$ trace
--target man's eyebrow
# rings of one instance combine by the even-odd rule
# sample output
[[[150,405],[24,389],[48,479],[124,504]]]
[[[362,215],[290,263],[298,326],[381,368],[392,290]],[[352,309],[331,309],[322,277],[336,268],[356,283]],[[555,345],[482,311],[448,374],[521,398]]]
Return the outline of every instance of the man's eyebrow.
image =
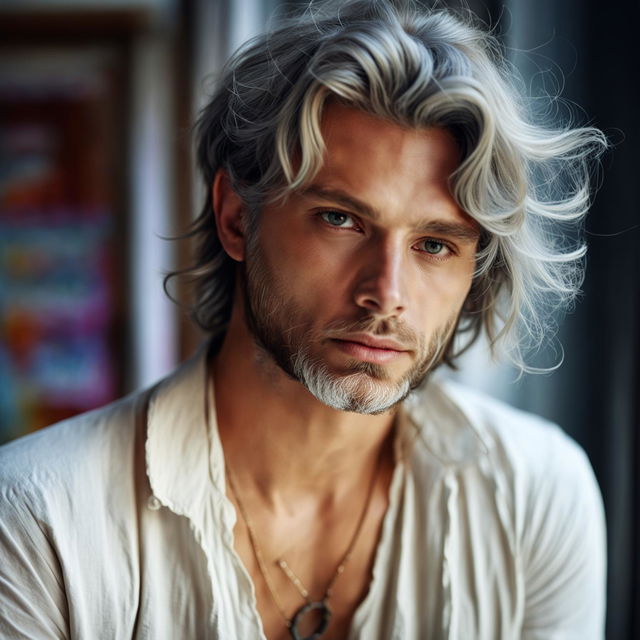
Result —
[[[330,189],[315,185],[311,185],[299,191],[302,196],[314,196],[340,204],[374,221],[378,220],[381,216],[376,209],[339,189]],[[447,236],[465,242],[477,242],[480,237],[480,230],[473,225],[462,222],[451,222],[443,220],[430,220],[418,225],[415,230],[421,233]]]
[[[468,224],[462,223],[454,223],[441,220],[434,220],[425,223],[418,226],[417,231],[427,234],[432,234],[438,236],[443,236],[456,239],[462,242],[476,243],[480,239],[481,233],[479,229]]]
[[[338,189],[331,189],[325,188],[315,185],[311,185],[301,190],[301,195],[306,196],[314,196],[340,204],[348,208],[373,220],[380,219],[380,214],[376,209],[356,198],[349,195],[343,191]]]

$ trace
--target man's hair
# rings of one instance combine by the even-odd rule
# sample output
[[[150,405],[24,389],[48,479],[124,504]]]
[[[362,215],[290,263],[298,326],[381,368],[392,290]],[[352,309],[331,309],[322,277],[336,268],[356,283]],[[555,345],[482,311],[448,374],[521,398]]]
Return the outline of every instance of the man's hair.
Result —
[[[263,204],[282,197],[308,183],[321,166],[324,147],[320,126],[323,108],[331,99],[409,128],[441,127],[449,131],[460,148],[462,162],[450,179],[451,191],[459,206],[479,223],[482,230],[472,287],[460,314],[456,340],[448,344],[444,360],[449,364],[485,330],[493,350],[501,342],[511,360],[525,371],[525,350],[540,345],[558,309],[571,304],[582,281],[584,248],[580,238],[581,221],[589,206],[589,173],[593,158],[607,146],[602,132],[591,127],[537,125],[496,40],[466,17],[442,10],[428,10],[414,2],[383,0],[311,3],[304,12],[245,44],[228,60],[212,98],[202,112],[197,125],[197,157],[207,191],[206,202],[189,235],[197,239],[195,263],[178,273],[192,279],[195,297],[191,315],[200,327],[213,334],[224,331],[230,315],[235,268],[216,235],[210,189],[217,169],[225,170],[255,224]]]

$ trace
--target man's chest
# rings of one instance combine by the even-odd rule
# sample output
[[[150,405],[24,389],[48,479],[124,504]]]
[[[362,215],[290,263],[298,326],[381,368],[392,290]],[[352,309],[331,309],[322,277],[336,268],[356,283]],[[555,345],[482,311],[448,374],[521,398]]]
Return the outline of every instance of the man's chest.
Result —
[[[385,474],[373,492],[365,512],[359,513],[357,509],[347,510],[342,518],[322,519],[304,519],[296,523],[295,517],[272,521],[262,518],[248,519],[242,508],[238,507],[239,517],[234,530],[234,549],[250,578],[255,595],[256,613],[259,617],[266,637],[270,640],[284,640],[294,637],[308,637],[323,628],[322,640],[346,638],[355,612],[369,591],[383,523],[388,506],[388,492],[389,474]]]

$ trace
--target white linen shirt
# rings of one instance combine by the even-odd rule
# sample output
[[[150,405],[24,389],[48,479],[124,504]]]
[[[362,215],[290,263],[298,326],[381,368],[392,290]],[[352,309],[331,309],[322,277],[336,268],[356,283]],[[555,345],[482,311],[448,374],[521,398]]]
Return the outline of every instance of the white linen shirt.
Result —
[[[234,508],[225,495],[224,459],[212,406],[213,394],[206,373],[206,358],[203,352],[151,390],[135,394],[102,409],[74,418],[0,448],[0,634],[1,638],[146,639],[264,639],[252,582],[233,546]],[[450,383],[434,382],[405,402],[396,440],[396,465],[368,594],[354,615],[348,640],[496,639],[585,640],[603,638],[605,566],[605,539],[601,499],[591,468],[582,450],[555,426]]]

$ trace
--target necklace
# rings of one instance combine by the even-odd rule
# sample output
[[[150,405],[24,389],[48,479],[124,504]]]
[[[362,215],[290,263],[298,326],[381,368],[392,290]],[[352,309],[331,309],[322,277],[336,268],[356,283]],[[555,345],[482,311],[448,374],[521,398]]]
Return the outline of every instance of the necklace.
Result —
[[[381,464],[382,455],[381,451],[371,478],[365,502],[362,509],[355,529],[345,553],[342,558],[321,599],[314,601],[305,587],[283,558],[276,559],[276,563],[296,588],[305,601],[304,605],[298,609],[292,618],[288,617],[271,579],[270,575],[256,537],[254,529],[237,491],[234,477],[227,465],[225,467],[230,489],[234,497],[247,530],[249,539],[258,567],[273,600],[289,630],[293,640],[316,640],[322,636],[327,629],[332,613],[328,602],[337,579],[342,575],[354,549],[368,511]],[[314,631],[308,636],[302,636],[298,628],[304,617],[314,611],[320,611],[320,619]]]

